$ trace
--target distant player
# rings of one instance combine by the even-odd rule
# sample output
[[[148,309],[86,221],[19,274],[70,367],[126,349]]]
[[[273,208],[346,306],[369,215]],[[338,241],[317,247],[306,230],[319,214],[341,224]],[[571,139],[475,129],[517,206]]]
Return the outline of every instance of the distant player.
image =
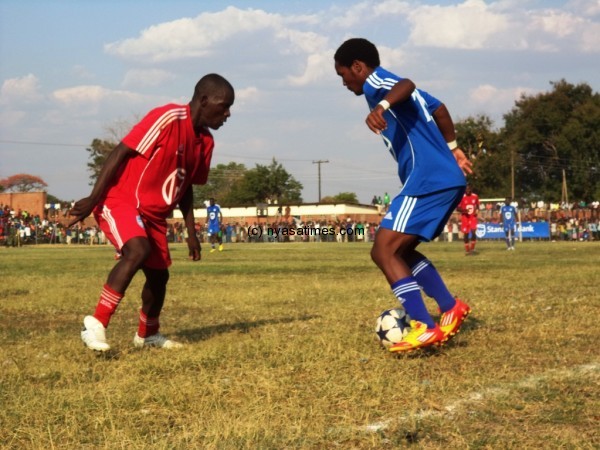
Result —
[[[465,255],[473,255],[475,251],[476,239],[476,233],[478,222],[479,199],[478,195],[472,192],[472,187],[468,184],[466,187],[465,193],[458,207],[461,214],[461,231],[464,235]]]
[[[210,197],[209,201],[209,205],[207,208],[207,214],[208,234],[211,245],[211,253],[215,251],[215,246],[217,241],[219,244],[218,250],[223,252],[222,235],[221,224],[223,219],[220,207],[219,205],[215,204],[215,199]]]
[[[409,352],[420,348],[441,344],[457,333],[463,322],[471,310],[468,305],[451,294],[434,265],[416,248],[420,243],[430,241],[439,235],[463,196],[466,182],[463,171],[471,172],[471,164],[457,144],[454,125],[448,110],[443,103],[429,94],[418,89],[410,79],[400,77],[380,66],[379,51],[367,39],[356,38],[345,41],[334,54],[336,72],[341,78],[344,86],[356,95],[364,95],[370,111],[366,118],[368,128],[380,136],[397,163],[397,172],[402,185],[401,191],[392,201],[378,228],[370,256],[386,278],[393,293],[411,318],[411,330],[401,341],[390,346],[389,351],[397,353]],[[438,325],[429,313],[423,300],[421,289],[436,301],[442,313]]]
[[[507,250],[515,250],[514,244],[515,242],[516,224],[517,212],[515,207],[511,205],[511,199],[507,198],[505,201],[505,205],[501,206],[500,215],[505,235],[505,239],[507,247]]]

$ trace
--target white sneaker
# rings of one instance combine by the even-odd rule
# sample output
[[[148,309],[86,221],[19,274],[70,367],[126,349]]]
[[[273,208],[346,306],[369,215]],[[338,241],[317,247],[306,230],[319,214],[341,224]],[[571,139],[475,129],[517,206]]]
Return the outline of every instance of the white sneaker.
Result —
[[[96,351],[104,352],[109,350],[110,346],[106,341],[105,329],[101,322],[94,317],[87,315],[83,321],[83,327],[81,333],[81,338],[85,345],[89,348]]]
[[[152,347],[163,348],[168,349],[179,348],[183,346],[181,343],[168,339],[160,333],[155,334],[144,338],[140,337],[136,332],[133,341],[134,346],[138,348],[148,347]]]

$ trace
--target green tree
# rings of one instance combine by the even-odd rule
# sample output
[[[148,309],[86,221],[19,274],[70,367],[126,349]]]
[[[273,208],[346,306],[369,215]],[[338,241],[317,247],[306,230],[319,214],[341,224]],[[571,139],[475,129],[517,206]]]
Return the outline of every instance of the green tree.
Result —
[[[509,113],[505,115],[505,127],[502,133],[502,138],[506,145],[515,155],[516,186],[520,187],[520,195],[525,198],[557,201],[561,200],[563,174],[564,170],[568,186],[570,199],[590,201],[599,194],[600,186],[598,172],[600,164],[600,95],[592,91],[591,87],[584,83],[575,85],[562,80],[557,82],[552,82],[553,91],[532,96],[523,96]]]
[[[248,205],[260,203],[276,202],[280,204],[289,203],[298,203],[302,202],[301,191],[303,186],[290,174],[286,171],[284,167],[273,158],[272,163],[268,166],[257,164],[255,168],[247,170],[244,174],[243,178],[234,184],[229,193],[221,203],[228,205]]]
[[[326,204],[358,204],[359,202],[356,194],[352,192],[341,192],[333,196],[326,196],[321,199],[321,203]]]
[[[118,120],[109,125],[105,126],[105,131],[108,137],[105,139],[94,138],[90,146],[85,150],[89,152],[88,170],[90,173],[90,185],[94,185],[107,157],[121,139],[132,127],[130,122],[123,120]],[[135,122],[139,122],[139,118],[134,118]]]
[[[107,157],[117,144],[110,140],[103,140],[94,138],[90,146],[85,150],[89,152],[88,172],[91,172],[89,185],[94,185],[105,162]]]
[[[221,206],[225,206],[233,187],[242,180],[247,171],[247,169],[244,164],[232,162],[226,164],[218,164],[210,170],[206,185],[194,185],[194,198],[195,206],[203,205],[203,202],[213,197]]]
[[[457,140],[460,146],[472,161],[474,174],[468,177],[468,181],[472,186],[474,191],[481,197],[504,197],[510,194],[510,158],[507,158],[507,148],[500,143],[499,132],[492,129],[493,122],[488,116],[481,115],[474,117],[469,117],[456,123]]]

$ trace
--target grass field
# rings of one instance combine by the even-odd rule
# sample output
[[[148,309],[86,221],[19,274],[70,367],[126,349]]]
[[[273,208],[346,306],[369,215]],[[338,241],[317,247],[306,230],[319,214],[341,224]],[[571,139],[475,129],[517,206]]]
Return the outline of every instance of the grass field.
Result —
[[[374,340],[373,328],[380,311],[397,305],[384,280],[370,260],[368,244],[231,244],[221,253],[205,254],[202,263],[188,262],[184,246],[172,247],[173,264],[161,331],[187,344],[180,350],[134,350],[131,341],[136,330],[142,276],[136,277],[109,328],[108,335],[113,351],[101,357],[83,347],[79,335],[83,316],[92,312],[106,275],[114,263],[112,248],[74,246],[1,248],[0,355],[0,448],[22,449],[357,449],[413,447],[449,449],[600,448],[600,333],[597,322],[600,315],[600,243],[525,242],[509,253],[501,242],[481,242],[478,256],[464,257],[461,243],[430,243],[420,248],[436,265],[455,294],[467,299],[474,310],[460,334],[443,348],[400,357],[386,353]]]

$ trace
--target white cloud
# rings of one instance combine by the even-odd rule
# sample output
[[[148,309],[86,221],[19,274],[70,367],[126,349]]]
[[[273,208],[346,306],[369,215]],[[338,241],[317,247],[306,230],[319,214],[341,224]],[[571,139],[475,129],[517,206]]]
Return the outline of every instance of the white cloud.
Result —
[[[600,1],[596,0],[572,0],[566,5],[566,9],[577,12],[577,13],[589,18],[596,16],[600,16]]]
[[[565,51],[579,51],[587,53],[600,51],[600,24],[591,21],[588,17],[578,16],[570,12],[555,10],[543,10],[539,12],[532,12],[526,29],[531,48],[536,50]]]
[[[378,46],[378,49],[382,66],[387,67],[396,67],[400,66],[404,64],[406,60],[406,55],[404,50],[399,48],[392,48],[384,46]]]
[[[471,49],[480,49],[485,47],[491,40],[493,36],[508,29],[509,25],[508,18],[503,14],[494,12],[483,0],[466,0],[461,4],[450,6],[423,6],[415,8],[409,15],[409,21],[413,26],[409,39],[412,44],[418,46],[430,46],[446,48]]]
[[[44,97],[39,93],[40,84],[38,79],[34,74],[29,74],[19,78],[12,78],[4,81],[0,90],[0,105],[28,104],[38,102]]]
[[[255,87],[246,87],[248,88],[236,89],[235,93],[236,101],[240,100],[245,101],[251,101],[256,100],[259,96],[259,92],[257,88]]]
[[[334,17],[329,21],[329,26],[345,29],[350,29],[363,21],[368,13],[372,8],[372,4],[368,2],[362,2],[349,6],[342,15]],[[338,10],[336,9],[334,13]]]
[[[122,84],[126,87],[151,87],[158,86],[166,82],[176,79],[176,75],[167,71],[159,69],[132,69],[127,71]]]
[[[486,115],[494,115],[509,112],[514,106],[515,102],[520,99],[523,95],[533,95],[537,93],[535,89],[520,87],[501,88],[488,84],[483,84],[469,91],[468,97],[472,107],[481,111],[485,111]]]
[[[142,98],[139,94],[132,93],[132,92],[108,89],[97,85],[83,85],[74,87],[57,90],[52,94],[53,98],[64,105],[87,104],[94,104],[109,100],[130,101],[128,102],[139,100]]]
[[[328,52],[310,54],[307,58],[304,72],[298,76],[288,76],[289,83],[293,86],[305,86],[318,80],[333,75],[333,51],[326,51]]]
[[[254,32],[265,29],[277,29],[283,27],[282,16],[265,12],[261,10],[243,10],[230,6],[223,10],[213,13],[203,13],[195,18],[185,18],[156,25],[144,30],[138,38],[131,38],[126,40],[105,45],[105,52],[125,58],[135,58],[155,62],[159,62],[186,58],[203,57],[213,53],[215,45],[241,33]]]
[[[379,17],[385,17],[389,20],[392,20],[392,16],[407,16],[410,11],[415,8],[409,1],[390,0],[386,0],[378,2],[367,1],[348,6],[344,5],[343,14],[338,14],[340,7],[332,9],[331,14],[335,16],[327,21],[327,26],[350,30]]]
[[[112,109],[117,110],[122,109],[123,105],[128,105],[128,107],[133,109],[136,104],[139,106],[143,104],[146,98],[139,94],[127,91],[119,90],[111,90],[98,85],[84,85],[56,90],[51,95],[52,99],[58,103],[62,108],[66,108],[73,114],[75,110],[79,115],[86,116],[95,116],[110,105]]]
[[[590,52],[600,51],[600,25],[592,21],[588,16],[564,9],[527,9],[523,2],[503,1],[488,4],[482,0],[466,0],[462,3],[448,6],[436,5],[426,5],[418,7],[408,14],[408,20],[412,26],[409,42],[416,47],[423,46],[472,50],[532,50],[544,52],[555,52],[560,50]],[[580,10],[595,11],[590,7],[584,9],[581,4]]]

